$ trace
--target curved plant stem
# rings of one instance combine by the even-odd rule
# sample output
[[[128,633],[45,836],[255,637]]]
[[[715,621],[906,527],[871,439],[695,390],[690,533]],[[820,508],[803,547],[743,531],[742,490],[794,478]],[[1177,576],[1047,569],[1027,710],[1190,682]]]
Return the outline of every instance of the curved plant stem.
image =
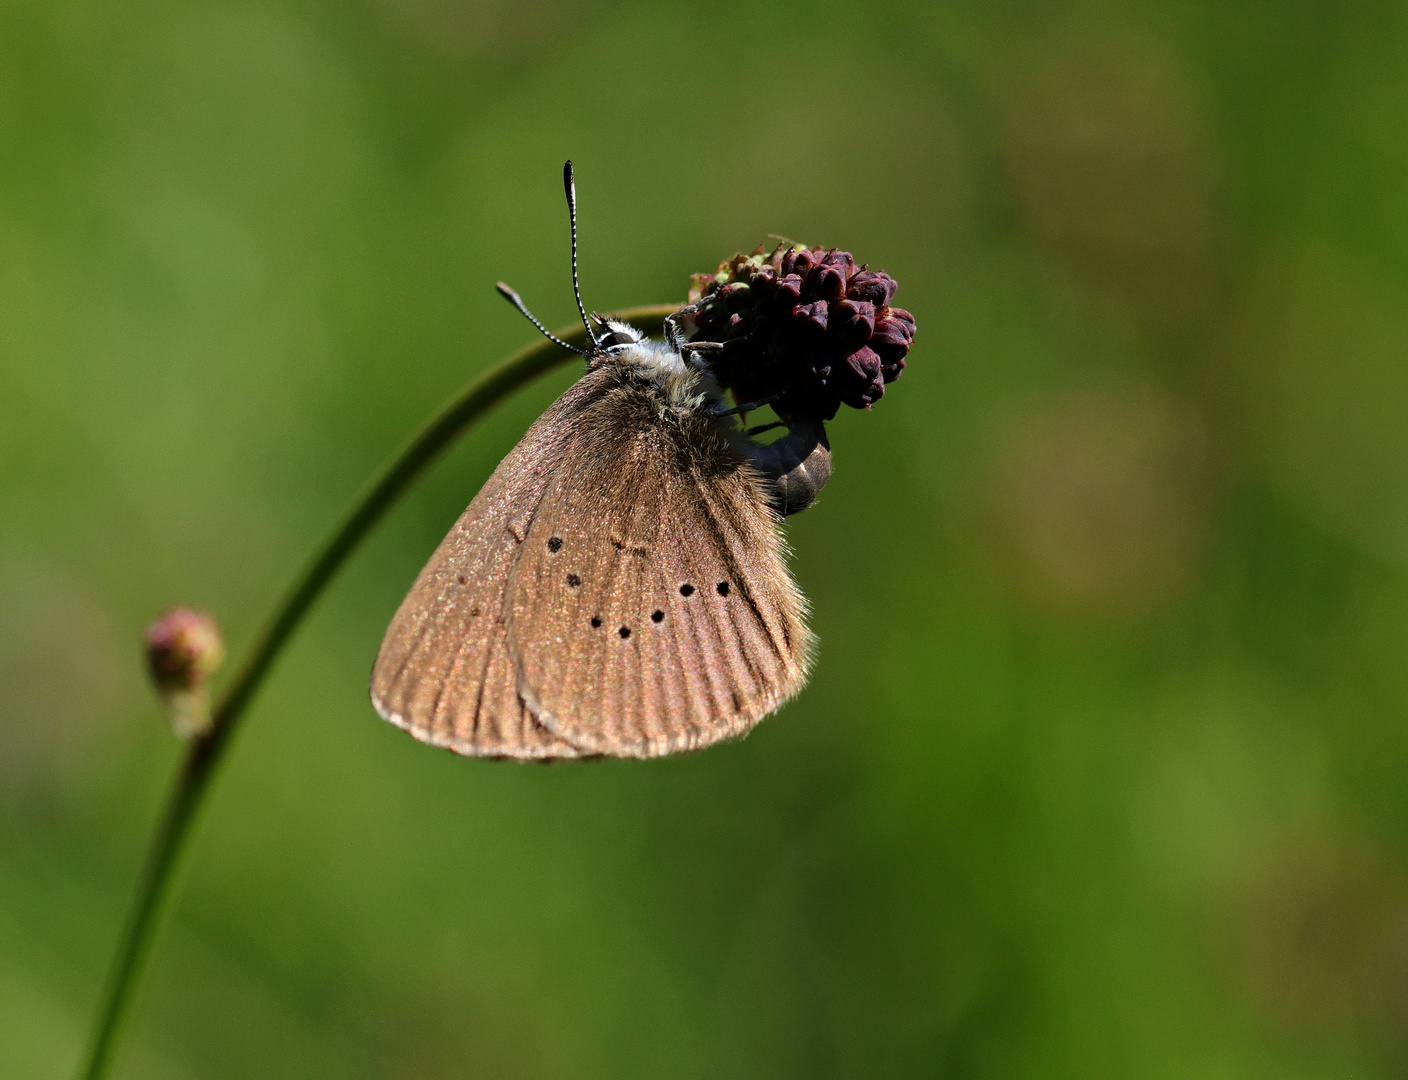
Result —
[[[337,528],[278,607],[237,676],[216,707],[208,733],[191,740],[150,845],[127,924],[119,944],[109,985],[82,1075],[87,1080],[101,1080],[113,1063],[125,1020],[130,1013],[184,841],[241,716],[299,623],[345,560],[426,465],[466,427],[515,390],[572,356],[546,339],[524,349],[476,380],[404,445]],[[654,334],[678,304],[627,309],[616,316]],[[586,342],[583,326],[560,331],[558,336],[575,345]]]

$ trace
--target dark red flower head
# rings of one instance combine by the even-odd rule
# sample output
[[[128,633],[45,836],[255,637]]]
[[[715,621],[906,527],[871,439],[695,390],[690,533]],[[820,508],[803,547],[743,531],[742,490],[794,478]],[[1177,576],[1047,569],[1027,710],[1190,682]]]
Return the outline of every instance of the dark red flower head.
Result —
[[[915,322],[909,312],[889,306],[897,287],[890,275],[858,266],[850,253],[833,249],[804,247],[784,242],[768,253],[763,247],[723,262],[714,274],[694,275],[690,301],[680,320],[690,340],[720,342],[725,348],[706,354],[716,378],[741,402],[774,399],[773,409],[783,417],[806,416],[825,420],[833,417],[841,404],[869,409],[904,369],[906,355],[915,337]]]

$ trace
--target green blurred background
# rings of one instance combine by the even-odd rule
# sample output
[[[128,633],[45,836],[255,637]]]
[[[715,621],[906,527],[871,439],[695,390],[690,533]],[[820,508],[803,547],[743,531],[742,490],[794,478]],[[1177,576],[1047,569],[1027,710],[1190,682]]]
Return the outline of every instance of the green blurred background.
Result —
[[[139,666],[140,628],[177,600],[215,612],[236,655],[363,482],[420,419],[534,333],[491,290],[504,278],[553,326],[572,321],[560,163],[578,163],[586,302],[599,308],[683,299],[690,275],[773,233],[846,248],[895,276],[920,328],[908,371],[869,415],[847,411],[831,426],[837,469],[821,505],[787,525],[823,648],[810,689],[745,741],[679,760],[540,768],[470,761],[424,747],[374,717],[364,690],[378,638],[416,571],[496,462],[576,371],[565,369],[515,397],[435,466],[337,580],[257,700],[200,822],[120,1074],[125,1077],[610,1078],[1371,1078],[1408,1076],[1408,7],[1386,2],[683,4],[459,1],[0,3],[0,1077],[67,1077],[78,1061],[145,843],[178,754]]]

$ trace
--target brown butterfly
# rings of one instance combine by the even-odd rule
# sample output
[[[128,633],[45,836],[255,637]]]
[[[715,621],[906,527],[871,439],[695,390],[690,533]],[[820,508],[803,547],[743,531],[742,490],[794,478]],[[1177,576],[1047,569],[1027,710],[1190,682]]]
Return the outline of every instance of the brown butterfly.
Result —
[[[677,315],[666,322],[666,343],[652,342],[629,324],[586,314],[577,285],[575,191],[570,161],[563,170],[571,223],[574,292],[591,341],[585,374],[540,417],[495,471],[425,566],[388,627],[373,670],[370,698],[379,714],[425,742],[468,755],[542,760],[596,756],[648,758],[697,749],[744,733],[799,690],[806,681],[814,639],[805,624],[806,604],[788,571],[778,520],[811,504],[830,472],[830,453],[821,421],[793,420],[785,437],[764,446],[740,429],[736,416],[758,404],[730,407],[702,358],[709,346],[684,342]],[[499,290],[548,337],[564,346],[533,317],[511,289]]]

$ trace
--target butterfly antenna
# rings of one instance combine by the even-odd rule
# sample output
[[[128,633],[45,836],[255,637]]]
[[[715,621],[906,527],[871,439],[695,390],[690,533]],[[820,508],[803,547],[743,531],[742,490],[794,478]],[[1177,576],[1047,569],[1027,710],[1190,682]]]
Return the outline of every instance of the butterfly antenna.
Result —
[[[569,344],[552,333],[527,309],[520,296],[506,284],[499,282],[496,286],[497,291],[506,299],[540,331],[546,338],[567,350],[583,356],[589,356],[587,351]]]
[[[594,347],[599,346],[599,339],[588,318],[581,296],[578,274],[576,197],[574,175],[572,163],[570,159],[565,162],[563,175],[565,192],[568,204],[571,233],[571,254],[574,294],[581,318]]]

